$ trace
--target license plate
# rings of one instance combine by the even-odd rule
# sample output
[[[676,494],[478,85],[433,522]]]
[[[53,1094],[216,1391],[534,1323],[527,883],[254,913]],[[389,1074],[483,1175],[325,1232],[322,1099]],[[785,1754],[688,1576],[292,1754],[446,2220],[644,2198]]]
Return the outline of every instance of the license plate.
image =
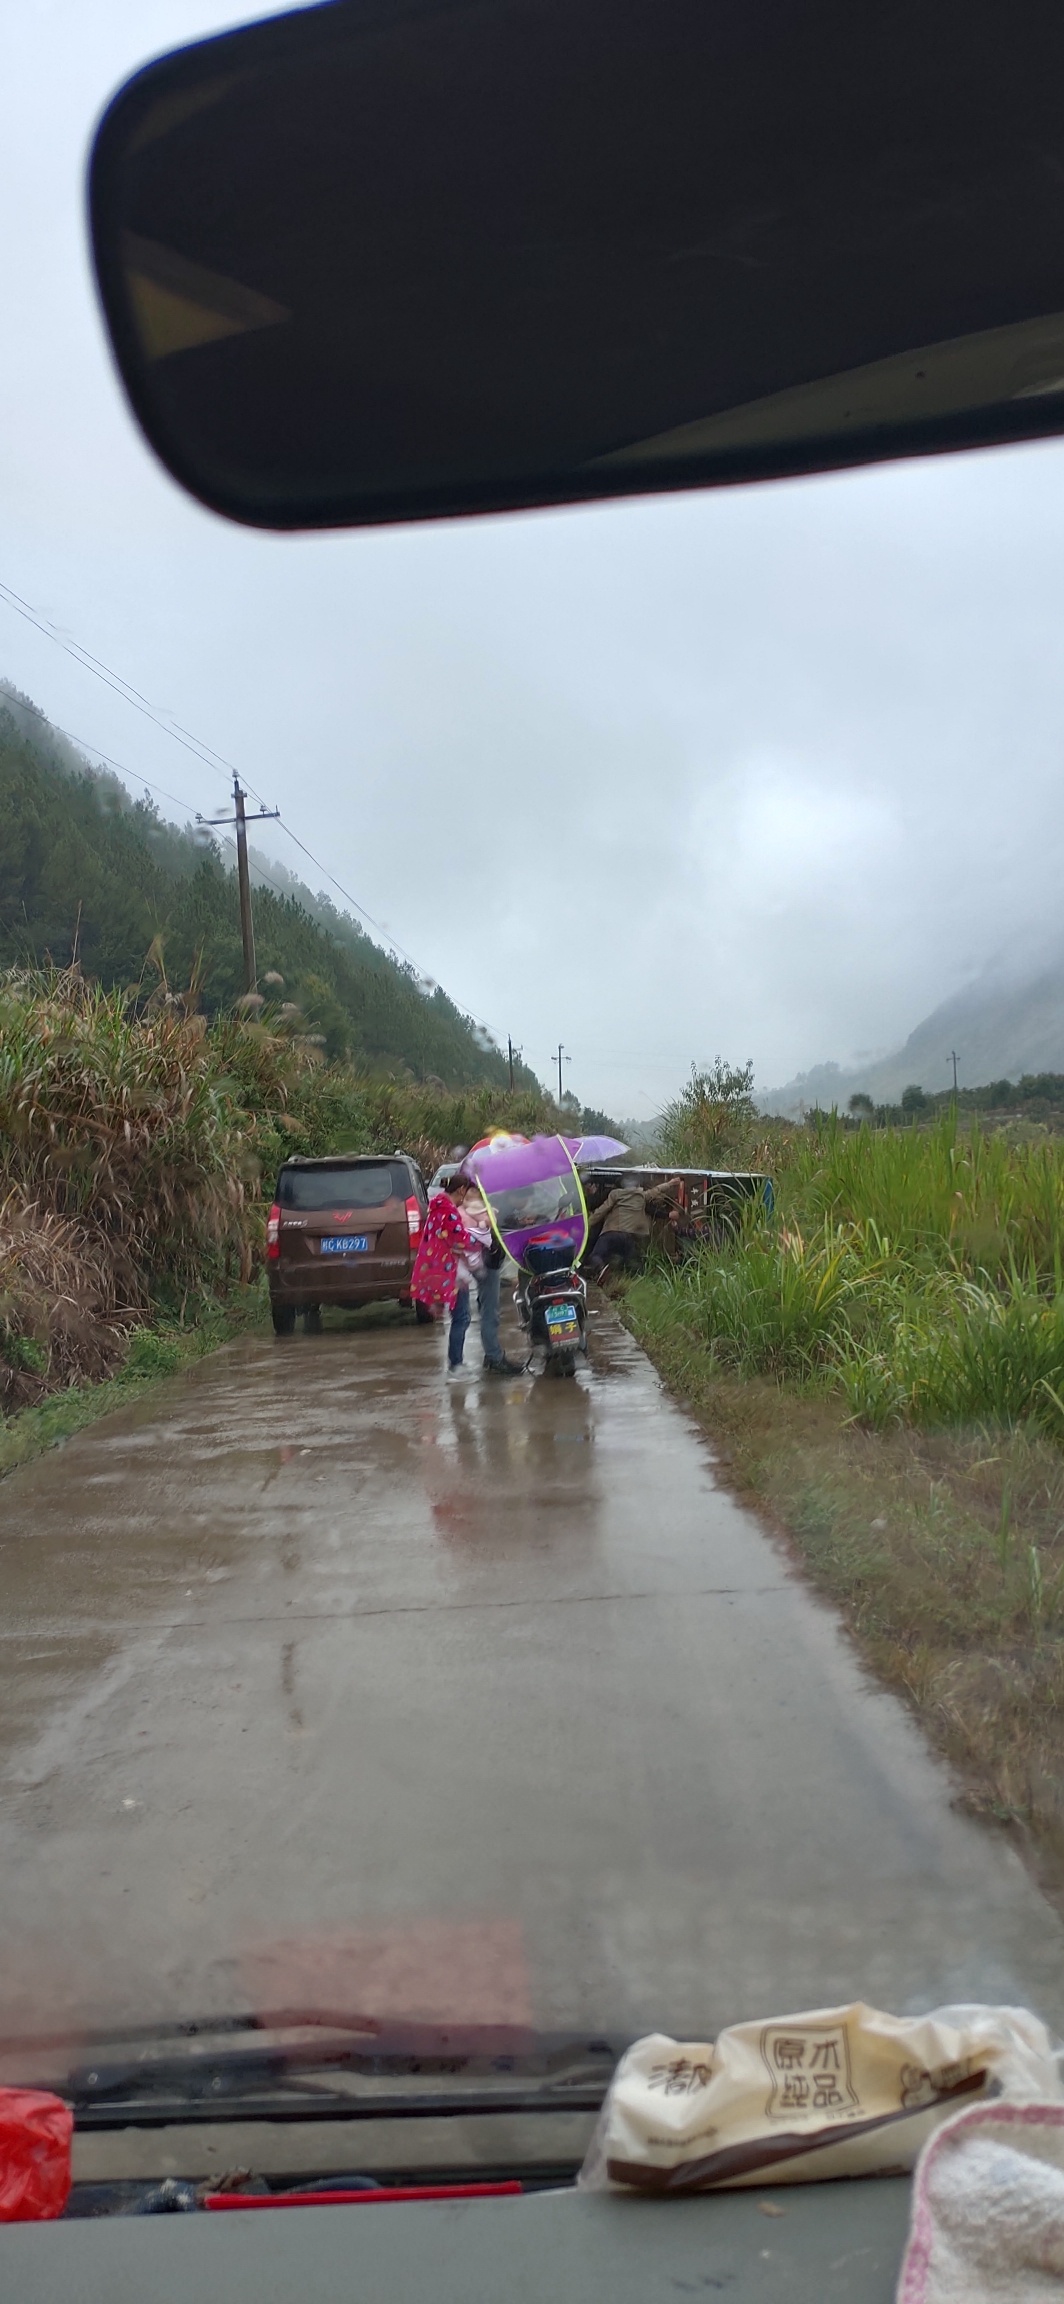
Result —
[[[548,1328],[552,1339],[566,1339],[578,1335],[578,1324],[576,1312],[572,1307],[564,1305],[551,1305],[546,1307],[545,1316]]]
[[[365,1235],[341,1235],[322,1238],[320,1244],[321,1254],[343,1255],[367,1252],[370,1246],[369,1237]]]

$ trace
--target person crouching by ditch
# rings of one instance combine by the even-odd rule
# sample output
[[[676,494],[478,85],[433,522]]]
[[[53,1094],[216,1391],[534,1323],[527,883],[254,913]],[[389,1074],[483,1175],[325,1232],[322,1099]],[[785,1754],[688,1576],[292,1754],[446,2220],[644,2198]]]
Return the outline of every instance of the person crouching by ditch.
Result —
[[[637,1269],[643,1260],[650,1236],[650,1221],[647,1214],[645,1192],[633,1176],[623,1176],[590,1218],[589,1231],[597,1234],[589,1257],[589,1271],[594,1279],[601,1279],[608,1265],[615,1263],[626,1269]]]

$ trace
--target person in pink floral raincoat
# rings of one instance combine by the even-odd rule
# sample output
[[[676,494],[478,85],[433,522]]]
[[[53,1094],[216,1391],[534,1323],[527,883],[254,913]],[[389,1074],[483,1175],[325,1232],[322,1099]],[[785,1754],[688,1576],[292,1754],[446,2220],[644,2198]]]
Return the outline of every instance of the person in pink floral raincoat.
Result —
[[[466,1331],[470,1321],[470,1285],[473,1267],[480,1259],[481,1249],[466,1223],[461,1209],[445,1190],[433,1193],[415,1259],[411,1281],[412,1300],[425,1304],[439,1318],[446,1307],[451,1315],[448,1343],[448,1365],[454,1369],[462,1364]],[[464,1194],[467,1188],[460,1179],[455,1188]]]

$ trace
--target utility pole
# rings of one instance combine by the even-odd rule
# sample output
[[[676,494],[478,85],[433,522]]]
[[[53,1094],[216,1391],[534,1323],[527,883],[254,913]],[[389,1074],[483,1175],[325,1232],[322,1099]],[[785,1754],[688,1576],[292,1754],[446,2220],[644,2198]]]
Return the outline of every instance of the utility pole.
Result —
[[[515,1052],[512,1039],[508,1034],[508,1052],[509,1086],[512,1093],[514,1087],[514,1066]]]
[[[954,1100],[956,1100],[958,1088],[958,1075],[957,1070],[958,1060],[956,1052],[951,1050],[950,1054],[953,1070],[953,1092]]]
[[[254,936],[254,928],[248,858],[246,828],[248,822],[278,819],[281,811],[262,808],[249,819],[245,810],[246,793],[240,785],[238,776],[234,770],[233,780],[234,816],[230,818],[213,818],[211,823],[235,825],[236,834],[237,864],[240,924],[244,966],[245,994],[253,993],[256,989],[257,975]]]
[[[558,1100],[560,1106],[563,1096],[563,1061],[564,1053],[563,1044],[559,1043],[557,1051],[558,1083]]]
[[[234,798],[240,921],[245,977],[245,993],[252,994],[256,990],[257,974],[254,939],[254,930],[246,834],[245,794],[234,773]]]

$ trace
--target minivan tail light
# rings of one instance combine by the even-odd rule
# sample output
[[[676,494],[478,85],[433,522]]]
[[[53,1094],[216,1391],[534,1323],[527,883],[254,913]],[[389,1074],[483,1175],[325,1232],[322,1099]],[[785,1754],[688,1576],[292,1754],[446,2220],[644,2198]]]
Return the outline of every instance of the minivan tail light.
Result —
[[[280,1219],[281,1212],[279,1204],[274,1203],[268,1214],[266,1232],[267,1254],[268,1260],[278,1260],[280,1253],[279,1241]]]
[[[412,1246],[418,1242],[422,1226],[423,1216],[420,1204],[416,1196],[409,1196],[405,1201],[410,1242]]]

